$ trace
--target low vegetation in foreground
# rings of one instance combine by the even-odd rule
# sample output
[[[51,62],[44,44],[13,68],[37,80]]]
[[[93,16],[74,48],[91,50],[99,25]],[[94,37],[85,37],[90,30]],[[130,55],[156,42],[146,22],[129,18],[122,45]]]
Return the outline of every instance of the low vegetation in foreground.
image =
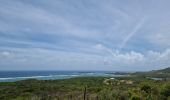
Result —
[[[34,79],[15,82],[10,82],[0,83],[0,100],[166,100],[170,99],[170,81],[166,80],[152,80],[147,78],[132,76],[130,77],[121,77],[117,78],[103,77],[82,77],[69,79],[59,80],[34,80]]]
[[[123,77],[118,77],[114,78],[110,77],[80,77],[68,79],[58,80],[37,80],[33,79],[14,82],[5,82],[0,83],[0,100],[170,100],[170,68],[165,69],[161,70],[146,72],[134,73],[127,75]],[[158,77],[158,79],[156,78],[153,77]]]

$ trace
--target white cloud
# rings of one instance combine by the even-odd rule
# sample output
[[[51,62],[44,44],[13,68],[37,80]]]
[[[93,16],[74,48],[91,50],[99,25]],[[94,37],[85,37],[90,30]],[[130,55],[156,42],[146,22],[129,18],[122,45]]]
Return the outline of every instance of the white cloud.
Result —
[[[9,56],[11,54],[9,52],[5,51],[3,51],[2,54],[4,56]]]
[[[0,59],[0,65],[7,65],[12,67],[15,66],[20,66],[20,69],[29,69],[33,68],[37,69],[41,69],[41,66],[43,66],[42,70],[43,69],[54,69],[54,70],[67,68],[68,70],[75,69],[79,69],[83,68],[84,70],[93,69],[97,69],[102,70],[100,69],[111,70],[152,70],[153,68],[157,69],[165,67],[168,67],[170,64],[169,59],[170,61],[170,49],[168,49],[162,52],[150,51],[149,51],[145,54],[133,51],[122,53],[118,51],[112,51],[112,54],[105,49],[102,51],[106,54],[105,56],[101,55],[93,55],[85,53],[68,52],[60,51],[55,51],[46,49],[38,48],[16,49],[18,48],[4,48],[4,51],[1,52]],[[96,45],[99,51],[101,48],[103,48],[103,45],[99,44]],[[4,56],[9,56],[12,54],[8,52],[10,51],[13,52],[13,56],[4,58]]]
[[[113,68],[117,66],[121,67],[123,66],[126,70],[126,68],[133,69],[133,66],[135,69],[133,70],[138,70],[138,68],[141,69],[146,70],[150,70],[156,68],[154,69],[159,69],[159,67],[169,67],[170,63],[169,61],[170,59],[170,49],[166,49],[165,51],[161,52],[151,51],[147,51],[144,53],[137,52],[133,51],[123,53],[117,50],[112,50],[108,48],[101,44],[96,44],[98,45],[94,46],[100,50],[104,50],[102,51],[108,54],[104,57],[103,61],[105,64],[106,65],[112,66]]]
[[[163,2],[157,2],[153,3],[148,1],[147,2],[121,1],[99,1],[97,0],[84,2],[80,1],[71,1],[67,2],[62,0],[54,0],[53,2],[43,1],[39,1],[36,3],[33,1],[12,0],[8,1],[1,1],[0,6],[0,65],[17,66],[22,69],[32,67],[33,70],[37,65],[37,69],[41,69],[40,65],[45,67],[42,68],[51,69],[92,69],[106,69],[113,70],[118,69],[125,70],[129,69],[130,70],[136,70],[139,68],[144,70],[166,66],[170,66],[170,50],[168,49],[170,45],[169,41],[170,37],[169,31],[169,21],[170,15],[168,12],[169,3]],[[156,13],[159,9],[160,14]],[[149,16],[149,18],[142,16]]]
[[[144,18],[143,18],[135,25],[133,30],[126,36],[128,37],[125,37],[125,38],[121,44],[120,47],[120,49],[124,48],[124,45],[125,47],[127,43],[133,36],[134,35],[135,35],[142,26],[143,26],[147,19],[145,16]]]
[[[35,6],[28,3],[20,2],[16,1],[14,2],[2,2],[0,12],[1,15],[0,16],[4,17],[5,20],[0,19],[0,31],[8,34],[12,34],[16,35],[21,36],[25,34],[30,33],[36,34],[37,33],[50,34],[64,36],[68,36],[84,38],[89,38],[89,36],[93,38],[95,38],[102,34],[101,32],[95,29],[89,29],[85,27],[81,27],[81,26],[76,24],[76,22],[72,22],[67,16],[49,11],[48,9],[44,9],[40,7]],[[85,21],[81,20],[82,21],[78,23],[85,23]]]

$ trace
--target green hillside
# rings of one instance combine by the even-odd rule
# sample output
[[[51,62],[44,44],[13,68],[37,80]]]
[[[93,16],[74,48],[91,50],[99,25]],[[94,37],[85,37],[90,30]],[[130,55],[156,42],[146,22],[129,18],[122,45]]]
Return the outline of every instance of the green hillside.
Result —
[[[131,74],[134,75],[146,77],[152,77],[161,78],[165,78],[169,79],[170,77],[170,67],[167,68],[158,70],[154,70],[146,72],[138,72]]]
[[[170,73],[170,67],[167,68],[159,70],[155,71],[157,72],[168,73]]]

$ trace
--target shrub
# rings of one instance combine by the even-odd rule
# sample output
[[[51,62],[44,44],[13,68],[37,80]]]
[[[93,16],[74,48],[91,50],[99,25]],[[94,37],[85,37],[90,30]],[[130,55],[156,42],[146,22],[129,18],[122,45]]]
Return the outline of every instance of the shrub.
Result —
[[[131,100],[141,100],[139,96],[135,95],[131,97]]]
[[[165,98],[169,98],[167,97],[170,96],[170,84],[166,84],[166,86],[165,84],[161,90],[161,96],[162,94]]]
[[[146,84],[141,87],[141,91],[145,91],[147,93],[151,93],[151,86],[150,86]]]

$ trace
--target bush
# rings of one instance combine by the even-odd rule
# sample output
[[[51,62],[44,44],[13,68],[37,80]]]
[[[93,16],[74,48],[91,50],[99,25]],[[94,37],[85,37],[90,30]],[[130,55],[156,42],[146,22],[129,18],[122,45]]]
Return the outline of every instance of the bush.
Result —
[[[166,84],[166,86],[165,84],[161,90],[161,95],[162,95],[166,98],[168,98],[170,95],[170,84]]]
[[[141,100],[139,96],[135,95],[131,97],[131,100]]]
[[[151,93],[151,86],[150,86],[146,84],[141,87],[141,91],[143,91],[147,93]]]

